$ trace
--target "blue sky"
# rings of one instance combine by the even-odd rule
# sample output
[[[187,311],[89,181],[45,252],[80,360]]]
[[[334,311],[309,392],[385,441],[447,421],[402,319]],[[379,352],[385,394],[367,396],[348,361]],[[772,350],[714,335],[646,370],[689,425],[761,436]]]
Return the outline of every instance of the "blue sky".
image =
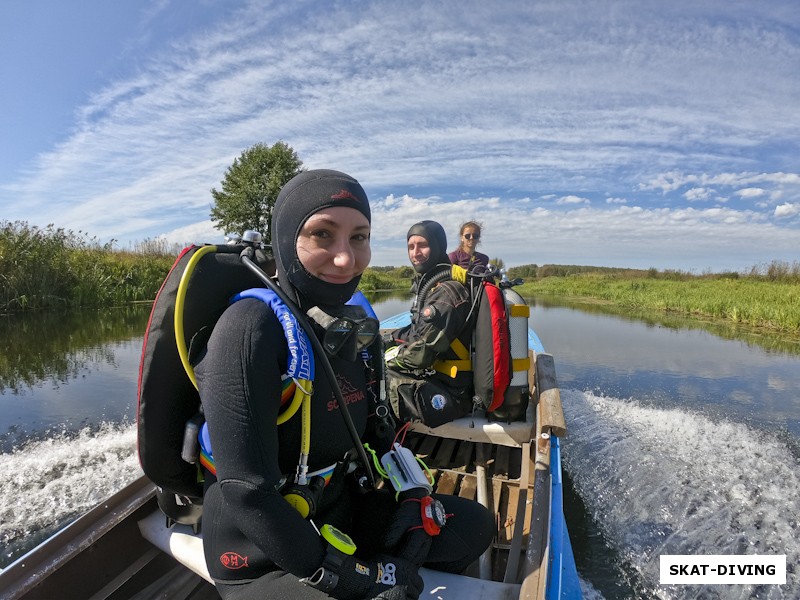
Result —
[[[509,265],[557,263],[707,271],[742,270],[774,260],[800,261],[800,4],[796,0],[748,2],[734,0],[493,2],[467,0],[437,2],[146,0],[4,0],[0,5],[0,219],[79,230],[123,248],[160,235],[175,243],[223,241],[209,221],[212,187],[218,187],[233,159],[254,143],[288,142],[308,168],[336,168],[352,174],[365,186],[373,204],[373,265],[405,264],[405,232],[423,217],[442,221],[454,248],[459,223],[472,217],[485,224],[481,250]]]

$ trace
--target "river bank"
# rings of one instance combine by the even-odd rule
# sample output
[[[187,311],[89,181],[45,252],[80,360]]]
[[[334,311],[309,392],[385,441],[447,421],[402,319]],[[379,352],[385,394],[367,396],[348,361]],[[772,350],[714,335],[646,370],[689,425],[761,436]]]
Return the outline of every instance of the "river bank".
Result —
[[[676,280],[645,278],[626,278],[596,273],[586,273],[564,277],[547,277],[527,281],[516,289],[525,297],[546,296],[608,303],[630,310],[649,310],[680,314],[686,317],[719,319],[733,323],[763,328],[791,335],[800,335],[800,283],[781,281],[760,280],[755,278],[695,278]]]

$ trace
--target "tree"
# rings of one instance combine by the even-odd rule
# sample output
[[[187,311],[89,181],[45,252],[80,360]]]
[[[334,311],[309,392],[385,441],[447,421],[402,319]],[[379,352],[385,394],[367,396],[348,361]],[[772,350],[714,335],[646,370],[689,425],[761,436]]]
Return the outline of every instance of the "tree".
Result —
[[[504,261],[500,258],[490,258],[489,263],[495,266],[499,269],[504,269],[505,265]]]
[[[292,178],[303,170],[302,163],[293,149],[282,141],[278,141],[271,147],[258,143],[243,152],[226,171],[225,176],[221,183],[221,192],[212,187],[211,192],[216,204],[211,208],[210,215],[216,227],[224,231],[242,233],[246,230],[255,230],[262,234],[265,243],[269,243],[273,209],[281,188]]]

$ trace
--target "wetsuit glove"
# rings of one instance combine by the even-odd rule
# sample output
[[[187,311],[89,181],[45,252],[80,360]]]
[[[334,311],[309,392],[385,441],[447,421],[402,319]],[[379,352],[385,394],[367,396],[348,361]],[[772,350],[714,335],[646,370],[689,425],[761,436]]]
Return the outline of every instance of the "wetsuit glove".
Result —
[[[420,488],[413,488],[400,493],[398,497],[399,504],[395,512],[394,518],[384,536],[384,549],[421,567],[426,560],[432,541],[432,537],[425,529],[423,525],[421,504],[424,498],[429,498],[427,490]]]
[[[302,579],[301,582],[318,589],[339,600],[354,600],[378,598],[385,600],[416,600],[422,592],[423,582],[418,573],[418,567],[404,559],[387,555],[378,555],[370,560],[363,560],[351,555],[347,555],[329,546],[323,565],[311,577]]]

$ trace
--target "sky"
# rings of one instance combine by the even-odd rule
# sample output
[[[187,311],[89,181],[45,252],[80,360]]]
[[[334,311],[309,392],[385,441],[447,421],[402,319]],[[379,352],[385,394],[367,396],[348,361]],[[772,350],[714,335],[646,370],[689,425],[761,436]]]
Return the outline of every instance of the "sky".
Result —
[[[171,244],[224,241],[210,220],[211,188],[219,189],[231,162],[256,143],[287,142],[308,168],[334,168],[356,176],[371,197],[373,265],[406,265],[405,237],[409,226],[422,219],[439,220],[447,231],[450,249],[457,245],[459,223],[472,218],[484,224],[480,250],[508,265],[563,264],[669,269],[697,272],[743,271],[775,261],[800,261],[800,4],[795,0],[492,1],[118,0],[3,0],[0,5],[0,221],[61,226],[124,250],[161,236]]]

